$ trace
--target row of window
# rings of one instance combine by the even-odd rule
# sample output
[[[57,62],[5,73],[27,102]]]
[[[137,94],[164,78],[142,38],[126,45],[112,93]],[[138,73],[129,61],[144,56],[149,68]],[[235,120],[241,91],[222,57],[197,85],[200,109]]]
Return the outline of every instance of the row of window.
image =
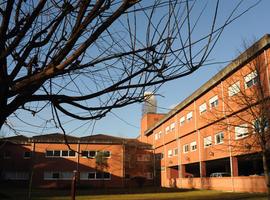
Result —
[[[51,171],[48,171],[44,172],[44,180],[71,180],[73,176],[73,172],[69,172]],[[110,180],[111,178],[111,174],[108,172],[80,172],[80,179],[83,180],[101,180],[99,179],[106,180]],[[7,171],[2,173],[4,180],[29,180],[30,173],[29,172],[19,171],[13,171],[11,172]]]
[[[240,139],[246,137],[248,134],[248,125],[246,124],[242,124],[236,127],[235,128],[235,139]],[[190,151],[196,151],[197,149],[197,143],[198,142],[194,141],[189,144],[187,144],[183,145],[183,153],[186,153]],[[224,143],[224,133],[222,132],[218,132],[220,133],[215,134],[214,138],[215,140],[215,144],[220,144]],[[212,146],[212,136],[206,136],[208,137],[204,137],[204,148],[206,148],[210,146]],[[173,150],[168,150],[168,157],[176,156],[178,154],[178,150],[177,148]]]
[[[28,159],[32,157],[32,152],[30,151],[25,151],[25,153],[24,151],[22,155],[24,159]],[[11,152],[9,151],[5,151],[3,154],[3,158],[6,159],[11,159]]]
[[[83,180],[110,180],[111,178],[111,174],[108,172],[97,172],[93,171],[91,172],[80,172],[80,179]],[[44,172],[44,180],[71,180],[73,176],[73,172],[69,172],[51,171],[47,171],[49,172]]]
[[[81,152],[82,156],[82,157],[89,158],[94,158],[99,155],[100,156],[102,156],[104,158],[110,158],[111,156],[111,152],[109,151],[95,151],[92,150],[88,151],[83,151]]]
[[[75,157],[76,155],[75,151],[69,150],[46,150],[46,157]],[[99,152],[105,158],[109,158],[111,156],[111,152],[109,151],[94,151],[90,150],[92,151],[83,151],[81,152],[81,156],[87,158],[95,158],[98,154]]]
[[[60,171],[45,171],[43,175],[44,180],[72,180],[74,173],[69,171],[64,171],[66,172]],[[80,172],[80,180],[111,180],[111,173],[107,172],[100,172],[92,171],[90,172]],[[29,172],[23,171],[6,171],[1,174],[4,180],[29,180],[30,174]],[[153,179],[153,173],[151,172],[147,172],[142,175],[148,179]]]
[[[257,84],[258,78],[256,71],[253,71],[244,77],[245,85],[245,89]],[[229,86],[228,89],[228,94],[230,97],[240,92],[240,81],[238,81]],[[191,110],[186,116],[182,116],[180,119],[179,124],[180,122],[180,126],[183,126],[187,120],[187,122],[188,122],[192,120],[193,116],[193,112]],[[215,96],[209,99],[209,105],[210,109],[217,107],[219,102],[218,99],[218,95]],[[199,106],[199,111],[200,115],[207,111],[207,103],[205,102]],[[174,131],[175,127],[175,122],[173,122],[169,127],[168,125],[165,129],[165,132],[166,134],[170,132],[170,131]],[[157,140],[161,138],[162,133],[160,130],[160,132],[155,134],[155,140]]]

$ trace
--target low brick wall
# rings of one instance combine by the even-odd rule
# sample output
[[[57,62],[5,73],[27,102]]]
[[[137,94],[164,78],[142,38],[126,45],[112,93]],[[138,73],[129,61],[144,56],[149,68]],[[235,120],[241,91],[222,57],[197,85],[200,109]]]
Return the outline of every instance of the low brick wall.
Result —
[[[162,186],[165,187],[175,187],[179,188],[196,189],[201,189],[218,190],[225,191],[246,192],[263,192],[261,193],[267,192],[267,190],[265,180],[263,176],[253,176],[255,177],[250,176],[244,177],[246,176],[240,176],[238,177],[231,177],[209,178],[187,178],[167,179],[166,181],[162,180]]]

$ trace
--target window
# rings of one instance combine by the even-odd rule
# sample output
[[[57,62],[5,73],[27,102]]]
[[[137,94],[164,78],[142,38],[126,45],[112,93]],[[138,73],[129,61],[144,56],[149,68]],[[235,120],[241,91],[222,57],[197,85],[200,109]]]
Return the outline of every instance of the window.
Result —
[[[180,126],[182,126],[185,122],[185,116],[184,116],[180,118]]]
[[[75,151],[69,150],[46,150],[46,155],[44,156],[49,157],[75,157],[76,153],[75,155]]]
[[[170,127],[168,125],[165,130],[165,133],[168,134],[170,130]]]
[[[194,141],[190,143],[191,151],[196,151],[197,147],[196,141]]]
[[[82,157],[88,157],[88,151],[82,151],[81,154]]]
[[[240,125],[236,127],[235,128],[235,139],[240,139],[246,137],[248,134],[248,126],[247,124],[244,124]]]
[[[210,109],[218,106],[218,96],[217,95],[213,97],[209,100],[210,108]]]
[[[222,132],[218,133],[215,135],[215,144],[222,144],[224,141],[224,133]]]
[[[73,172],[67,172],[47,171],[48,172],[44,172],[44,180],[71,180],[73,176]]]
[[[69,152],[69,157],[75,157],[75,151],[71,150]]]
[[[53,172],[52,175],[52,179],[59,179],[60,177],[60,173],[58,172]]]
[[[240,92],[240,81],[237,81],[237,82],[233,84],[229,87],[228,88],[228,94],[230,97],[235,95],[236,94]]]
[[[172,157],[173,153],[173,151],[172,150],[168,150],[168,157]]]
[[[94,172],[88,172],[87,177],[87,179],[91,179],[89,180],[94,179],[95,179],[95,177],[96,173]]]
[[[246,76],[244,77],[245,83],[245,88],[248,88],[254,85],[256,85],[256,84],[258,80],[257,73],[258,72],[254,71],[252,72]]]
[[[161,138],[162,132],[163,131],[159,131],[159,132],[155,134],[155,140],[157,140]]]
[[[160,139],[162,135],[162,131],[159,131],[158,135],[158,139]]]
[[[90,158],[94,158],[96,156],[97,152],[95,151],[90,151],[89,150],[88,155]]]
[[[189,145],[187,144],[186,143],[183,147],[183,152],[186,153],[189,151]]]
[[[60,157],[60,152],[62,151],[58,150],[54,150],[53,155],[55,157]]]
[[[176,156],[178,155],[178,148],[175,148],[173,152],[173,155]]]
[[[212,137],[210,136],[208,136],[204,138],[204,146],[205,148],[211,146],[212,144]]]
[[[191,121],[193,113],[192,111],[188,113],[187,116],[187,120],[188,122]]]
[[[2,173],[4,181],[5,180],[29,180],[29,172],[21,171],[3,171]]]
[[[111,152],[109,151],[103,151],[103,157],[107,158],[111,157]]]
[[[111,179],[111,174],[107,172],[96,172],[96,179],[98,180],[99,179],[103,180],[107,180]]]
[[[92,180],[96,179],[96,172],[80,172],[80,179],[83,180]]]
[[[32,152],[31,151],[28,151],[24,152],[24,156],[23,154],[24,159],[28,159],[32,157]]]
[[[46,150],[46,157],[53,157],[53,151],[51,150]]]
[[[207,109],[207,105],[208,104],[204,103],[203,104],[199,106],[199,109],[200,115],[204,113],[204,111],[205,113]]]
[[[104,172],[104,179],[108,179],[107,180],[111,179],[111,174],[107,172]]]
[[[253,124],[254,132],[261,133],[263,129],[265,131],[267,130],[269,126],[269,121],[268,123],[267,119],[257,119],[255,120],[254,120]]]
[[[175,123],[172,123],[170,126],[170,130],[173,131],[175,128]]]
[[[63,150],[62,153],[62,157],[68,157],[68,151],[67,150]]]
[[[158,137],[158,133],[155,133],[155,140],[156,140],[160,139]]]
[[[146,179],[151,180],[153,179],[153,174],[150,172],[148,172],[145,174],[146,178]]]
[[[73,177],[73,172],[62,172],[61,175],[61,179],[64,180],[71,180]]]

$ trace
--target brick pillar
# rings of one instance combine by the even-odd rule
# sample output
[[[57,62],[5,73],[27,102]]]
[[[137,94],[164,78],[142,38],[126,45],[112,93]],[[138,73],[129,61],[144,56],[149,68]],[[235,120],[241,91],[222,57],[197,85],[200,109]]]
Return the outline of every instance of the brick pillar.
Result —
[[[203,161],[201,161],[200,164],[200,177],[206,177],[206,163]]]
[[[180,165],[179,173],[180,177],[179,175],[180,178],[185,178],[185,172],[186,174],[185,165],[181,164],[183,165]]]
[[[232,162],[231,167],[232,165],[232,176],[238,176],[239,175],[238,172],[238,158],[236,157],[232,157],[231,162]]]

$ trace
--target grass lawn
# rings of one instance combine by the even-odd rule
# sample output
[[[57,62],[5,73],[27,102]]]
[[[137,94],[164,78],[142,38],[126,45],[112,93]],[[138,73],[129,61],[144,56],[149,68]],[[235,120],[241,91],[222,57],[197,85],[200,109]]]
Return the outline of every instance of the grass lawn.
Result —
[[[76,200],[266,200],[266,195],[264,194],[235,193],[227,192],[212,191],[202,190],[184,190],[176,189],[154,188],[143,188],[145,189],[121,190],[118,189],[101,191],[78,190]],[[70,192],[66,190],[33,190],[33,200],[70,200]],[[0,189],[0,199],[7,199],[22,200],[26,199],[27,191],[23,189]]]

